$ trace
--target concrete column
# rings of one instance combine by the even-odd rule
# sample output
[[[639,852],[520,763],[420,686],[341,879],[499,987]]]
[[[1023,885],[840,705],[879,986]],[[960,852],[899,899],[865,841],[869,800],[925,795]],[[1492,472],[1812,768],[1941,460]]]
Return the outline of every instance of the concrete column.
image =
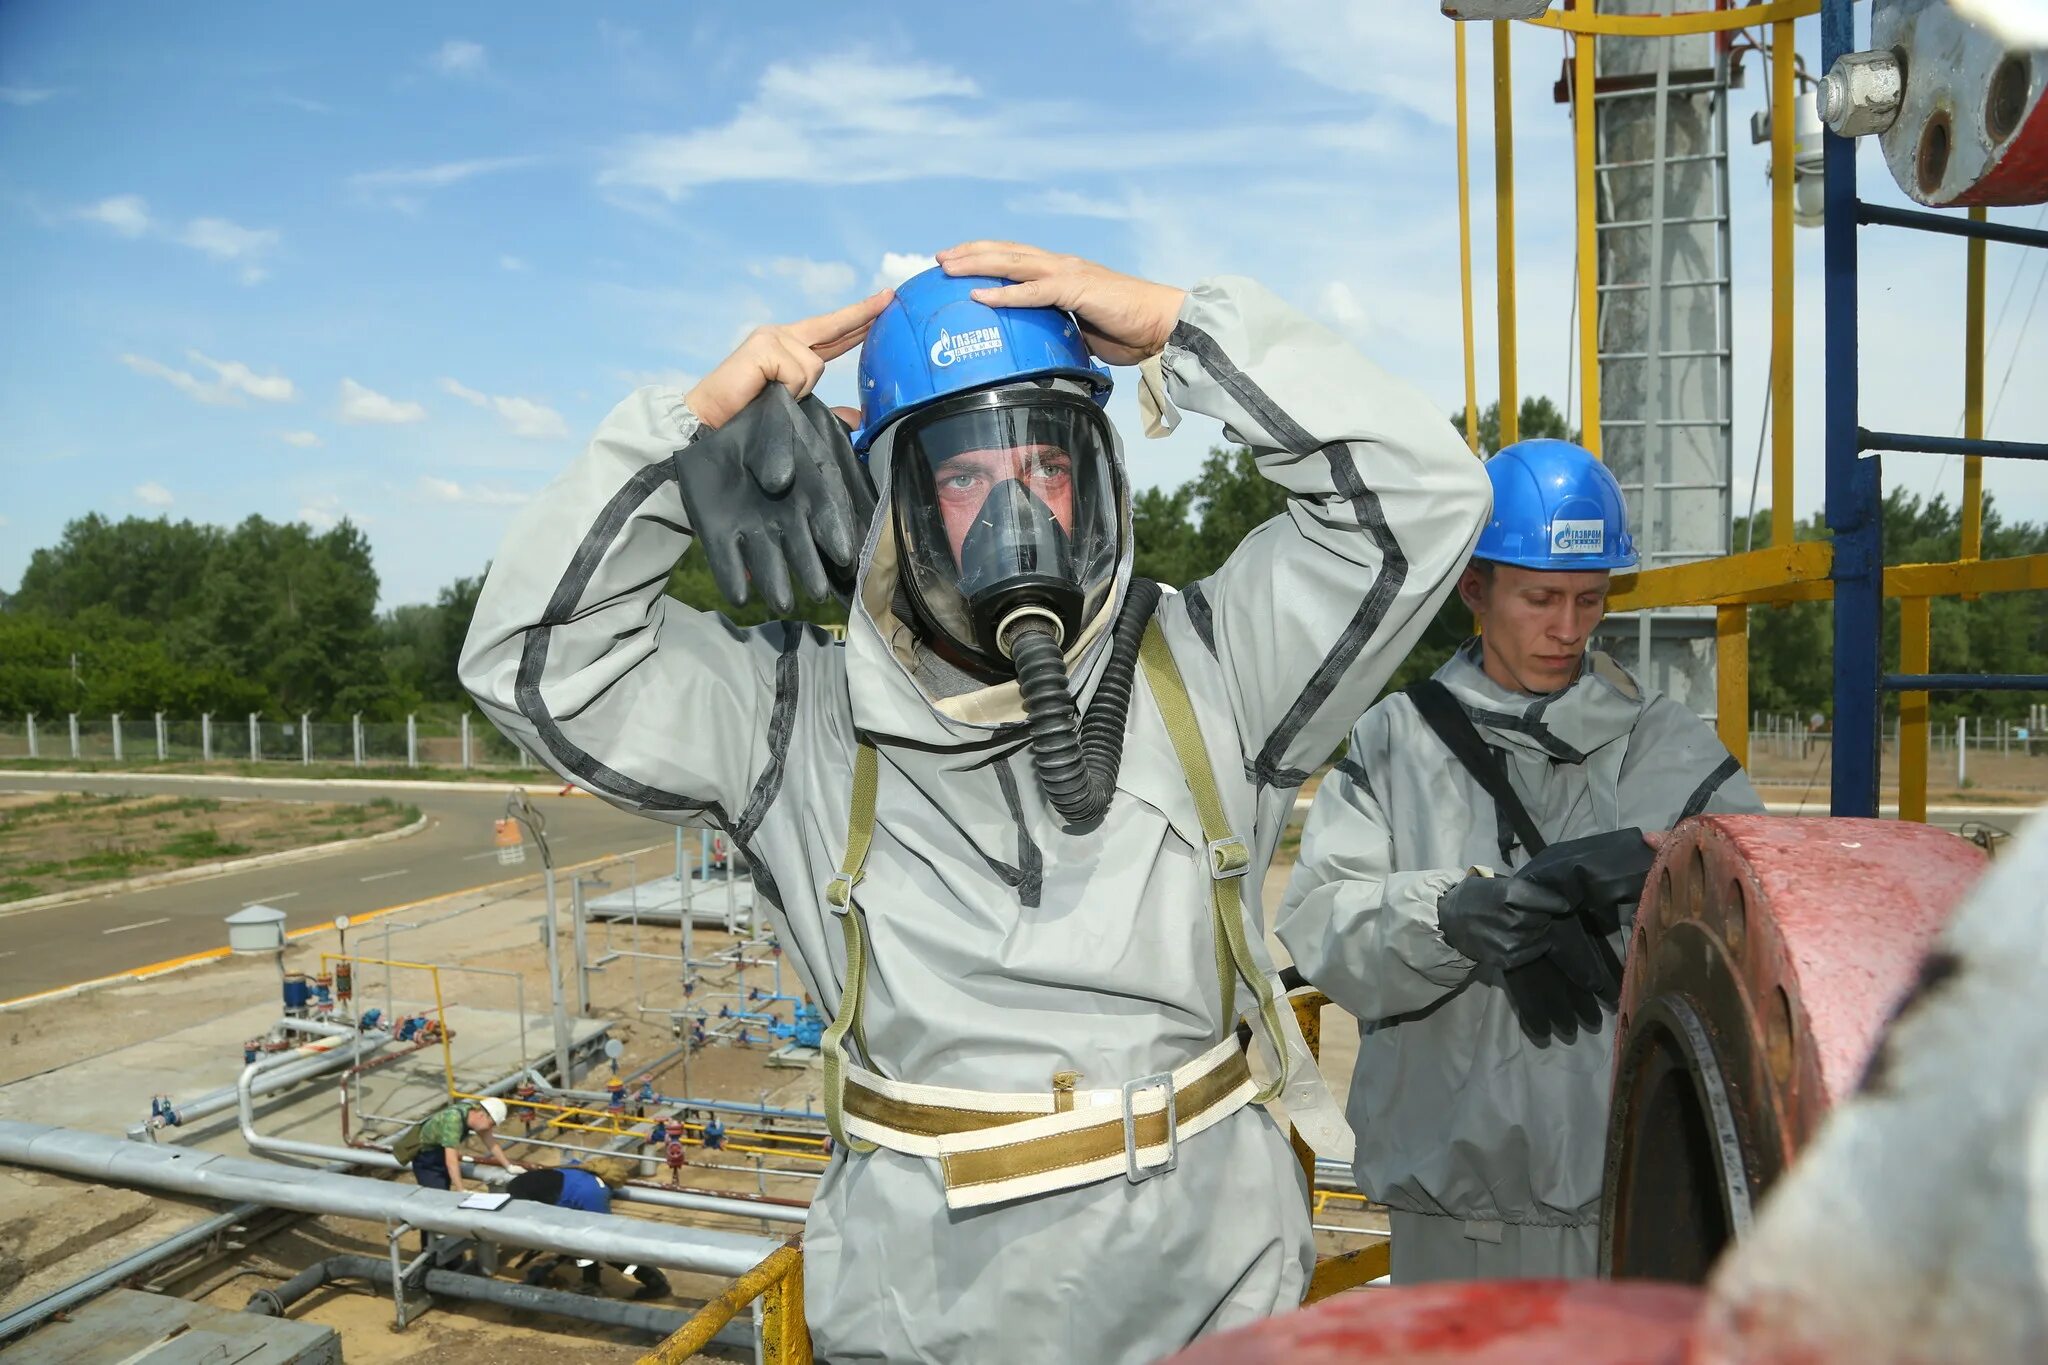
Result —
[[[359,768],[363,766],[364,756],[364,740],[360,714],[352,714],[352,739],[354,766]]]
[[[258,714],[250,713],[248,717],[249,757],[252,762],[260,760],[259,725]]]
[[[1960,715],[1957,719],[1957,743],[1956,747],[1957,765],[1957,784],[1960,789],[1967,778],[1967,736],[1968,718]]]
[[[309,717],[302,713],[300,720],[301,754],[302,765],[309,765],[311,756],[310,727]]]
[[[113,751],[113,758],[118,762],[123,760],[123,750],[121,718],[119,713],[112,713],[111,718],[111,727]]]
[[[70,755],[75,761],[81,757],[79,721],[76,713],[69,713],[69,727]]]
[[[460,718],[461,768],[468,771],[472,765],[470,737],[470,721],[469,716],[466,711]]]
[[[167,761],[167,732],[165,719],[163,713],[159,711],[154,714],[154,722],[157,757],[159,761]]]
[[[203,713],[201,720],[202,742],[202,755],[203,761],[211,762],[212,755],[210,713]]]
[[[26,720],[26,732],[29,758],[33,759],[39,757],[39,750],[34,713],[28,713]]]
[[[406,719],[407,759],[407,768],[417,768],[417,735],[416,716],[409,713]]]

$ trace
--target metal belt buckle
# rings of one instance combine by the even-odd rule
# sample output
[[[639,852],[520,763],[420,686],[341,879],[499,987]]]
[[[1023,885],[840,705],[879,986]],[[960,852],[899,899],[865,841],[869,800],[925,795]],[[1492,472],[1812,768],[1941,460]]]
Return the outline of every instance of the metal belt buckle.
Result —
[[[843,873],[833,877],[827,884],[824,893],[828,906],[835,914],[843,915],[849,912],[854,888],[860,878],[851,877]]]
[[[1121,1089],[1121,1105],[1127,1181],[1134,1184],[1143,1182],[1159,1174],[1177,1169],[1178,1153],[1177,1111],[1174,1080],[1171,1072],[1162,1072],[1125,1082]],[[1134,1101],[1139,1094],[1154,1089],[1161,1090],[1164,1100],[1163,1111],[1166,1121],[1166,1158],[1162,1163],[1142,1166],[1139,1161]]]

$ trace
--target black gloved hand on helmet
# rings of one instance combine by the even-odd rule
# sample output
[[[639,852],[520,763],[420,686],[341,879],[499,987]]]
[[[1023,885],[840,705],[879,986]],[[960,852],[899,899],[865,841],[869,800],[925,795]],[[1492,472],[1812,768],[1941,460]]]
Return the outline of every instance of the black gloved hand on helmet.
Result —
[[[1602,934],[1619,929],[1630,908],[1639,902],[1657,852],[1645,842],[1641,829],[1632,827],[1550,844],[1516,872],[1516,877],[1549,887],[1588,915]]]
[[[1438,903],[1438,926],[1447,944],[1475,962],[1504,969],[1519,967],[1545,954],[1551,931],[1559,917],[1572,915],[1575,906],[1557,890],[1522,878],[1486,876],[1474,872],[1444,892]]]
[[[756,589],[778,613],[793,610],[796,600],[792,577],[812,601],[852,595],[860,552],[877,502],[868,473],[853,452],[846,428],[814,395],[798,402],[782,384],[771,383],[729,422],[705,433],[674,457],[680,491],[695,536],[702,542],[716,586],[732,605],[743,605]]]

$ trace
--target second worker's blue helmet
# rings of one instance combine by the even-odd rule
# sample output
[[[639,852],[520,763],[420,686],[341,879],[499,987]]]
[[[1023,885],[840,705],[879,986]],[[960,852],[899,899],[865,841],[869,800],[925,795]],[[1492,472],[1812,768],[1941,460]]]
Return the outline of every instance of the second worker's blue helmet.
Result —
[[[1619,483],[1603,463],[1578,444],[1558,439],[1530,439],[1503,448],[1485,463],[1493,493],[1493,510],[1472,554],[1476,559],[1548,571],[1623,570],[1635,568],[1639,560],[1627,524],[1627,506]]]
[[[972,289],[1005,285],[1012,281],[987,277],[953,277],[934,266],[898,286],[895,297],[875,321],[863,343],[858,370],[862,422],[851,443],[863,459],[880,431],[898,418],[950,396],[1018,381],[1062,376],[1090,384],[1098,403],[1106,402],[1112,383],[1109,371],[1091,358],[1073,316],[1053,308],[994,308],[971,299]]]

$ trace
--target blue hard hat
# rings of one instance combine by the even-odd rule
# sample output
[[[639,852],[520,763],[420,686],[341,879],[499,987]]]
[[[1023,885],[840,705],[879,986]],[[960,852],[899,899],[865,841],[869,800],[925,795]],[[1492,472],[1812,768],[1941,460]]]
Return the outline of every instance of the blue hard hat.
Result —
[[[874,322],[862,346],[858,375],[862,421],[851,442],[863,459],[882,429],[897,418],[954,394],[1029,379],[1063,376],[1091,384],[1098,403],[1105,402],[1113,382],[1107,369],[1092,360],[1073,316],[1053,308],[992,308],[970,298],[971,289],[1006,285],[1010,280],[973,276],[952,277],[934,266],[897,287],[894,299]]]
[[[1558,439],[1528,439],[1503,448],[1485,463],[1493,492],[1493,510],[1473,552],[1474,558],[1539,570],[1625,570],[1639,563],[1628,528],[1626,503],[1619,483],[1603,463],[1578,444]]]

